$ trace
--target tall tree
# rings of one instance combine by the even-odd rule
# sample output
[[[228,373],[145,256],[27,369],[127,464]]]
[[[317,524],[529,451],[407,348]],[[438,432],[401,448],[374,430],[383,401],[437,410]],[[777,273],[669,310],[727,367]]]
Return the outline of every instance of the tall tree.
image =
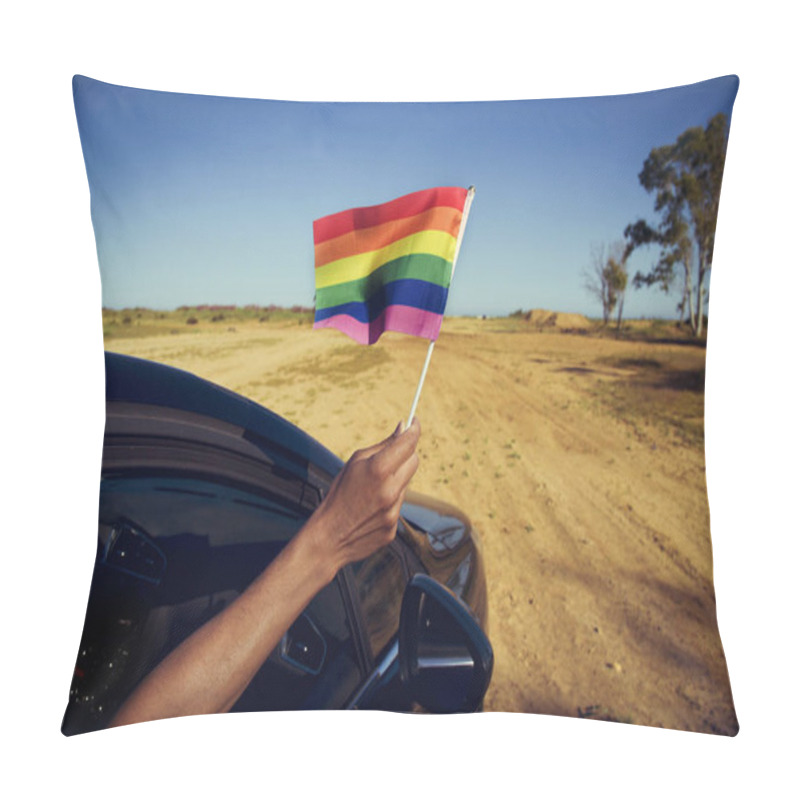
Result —
[[[647,274],[637,273],[632,281],[635,287],[658,285],[666,292],[670,289],[678,269],[683,276],[683,294],[679,307],[681,314],[688,313],[690,326],[695,335],[702,336],[709,273],[712,265],[715,231],[729,126],[726,115],[718,113],[704,127],[688,128],[674,143],[651,150],[638,177],[641,184],[650,193],[655,193],[655,211],[662,216],[656,228],[641,218],[624,230],[630,252],[637,247],[654,244],[660,245],[659,259]]]

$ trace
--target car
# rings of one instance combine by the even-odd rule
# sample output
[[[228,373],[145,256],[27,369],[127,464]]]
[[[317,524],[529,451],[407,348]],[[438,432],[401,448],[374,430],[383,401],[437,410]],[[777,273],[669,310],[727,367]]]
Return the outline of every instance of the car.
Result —
[[[104,728],[141,679],[189,635],[239,596],[300,528],[320,503],[343,462],[306,433],[262,406],[189,373],[154,362],[106,352],[106,419],[101,474],[97,550],[84,628],[62,729],[66,736]],[[348,565],[316,596],[287,631],[231,711],[310,709],[379,709],[399,711],[464,712],[480,709],[492,674],[493,654],[487,635],[487,589],[479,539],[468,518],[451,505],[411,492],[407,493],[394,541],[364,560]]]

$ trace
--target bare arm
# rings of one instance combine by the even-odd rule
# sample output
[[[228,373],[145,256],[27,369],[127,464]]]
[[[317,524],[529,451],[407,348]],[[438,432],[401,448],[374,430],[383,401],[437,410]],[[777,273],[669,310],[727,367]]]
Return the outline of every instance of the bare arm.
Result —
[[[416,447],[421,430],[416,419],[404,433],[397,431],[383,442],[355,453],[332,483],[330,491],[303,528],[240,597],[183,642],[145,678],[112,719],[111,726],[162,718],[227,711],[232,707],[286,631],[312,599],[346,564],[366,557],[393,539],[407,486],[418,466]]]

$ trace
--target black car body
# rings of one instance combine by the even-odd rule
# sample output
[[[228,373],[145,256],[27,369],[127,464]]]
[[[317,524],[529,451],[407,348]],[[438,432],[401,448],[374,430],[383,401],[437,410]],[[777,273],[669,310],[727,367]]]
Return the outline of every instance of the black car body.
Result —
[[[257,404],[188,373],[152,362],[106,353],[107,412],[101,479],[98,548],[84,630],[62,730],[67,735],[103,728],[138,682],[185,638],[238,596],[277,554],[316,508],[343,462],[298,428]],[[401,672],[400,613],[407,586],[418,573],[428,574],[461,600],[484,630],[487,623],[486,583],[478,543],[467,517],[451,506],[409,492],[394,541],[365,560],[345,567],[313,600],[283,638],[232,710],[355,708],[412,710],[416,700]],[[491,671],[491,650],[487,642],[478,659]],[[443,652],[440,641],[432,641],[433,650]]]

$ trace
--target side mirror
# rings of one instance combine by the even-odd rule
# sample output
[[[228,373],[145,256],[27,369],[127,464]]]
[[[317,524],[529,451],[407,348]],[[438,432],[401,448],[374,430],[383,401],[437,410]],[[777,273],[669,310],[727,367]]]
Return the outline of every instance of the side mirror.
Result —
[[[399,638],[399,659],[401,679],[410,691],[413,700],[430,712],[437,713],[473,712],[479,708],[490,682],[493,665],[493,652],[488,639],[465,604],[445,587],[427,575],[419,574],[413,577],[406,587],[401,608]]]

